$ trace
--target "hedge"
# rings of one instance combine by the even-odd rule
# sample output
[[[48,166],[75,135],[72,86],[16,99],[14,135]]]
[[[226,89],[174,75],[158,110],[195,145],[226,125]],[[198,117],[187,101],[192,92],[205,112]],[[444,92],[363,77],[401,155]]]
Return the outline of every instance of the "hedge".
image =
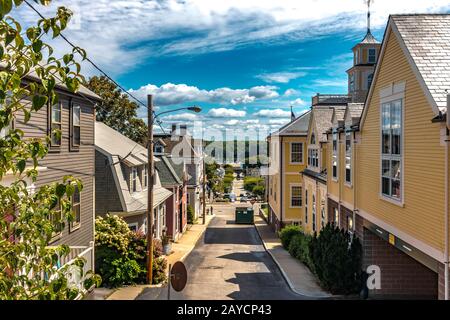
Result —
[[[299,226],[289,225],[282,229],[279,234],[283,247],[287,250],[289,249],[289,246],[292,238],[296,235],[302,234],[302,230]]]

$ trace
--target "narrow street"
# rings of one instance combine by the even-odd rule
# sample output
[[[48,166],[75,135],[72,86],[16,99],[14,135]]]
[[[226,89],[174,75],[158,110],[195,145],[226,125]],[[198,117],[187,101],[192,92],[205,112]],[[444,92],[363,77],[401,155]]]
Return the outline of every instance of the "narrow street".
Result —
[[[203,300],[210,299],[235,299],[239,300],[246,299],[253,300],[272,299],[285,300],[302,299],[306,298],[293,293],[290,289],[275,263],[265,250],[259,237],[253,225],[235,225],[234,220],[234,208],[242,204],[234,204],[214,205],[215,217],[202,237],[185,261],[188,272],[188,282],[186,288],[180,293],[172,291],[170,299],[199,299]],[[158,299],[163,300],[167,299],[167,288],[156,290],[145,290],[139,299]],[[234,191],[239,197],[241,186],[240,181],[235,181]]]

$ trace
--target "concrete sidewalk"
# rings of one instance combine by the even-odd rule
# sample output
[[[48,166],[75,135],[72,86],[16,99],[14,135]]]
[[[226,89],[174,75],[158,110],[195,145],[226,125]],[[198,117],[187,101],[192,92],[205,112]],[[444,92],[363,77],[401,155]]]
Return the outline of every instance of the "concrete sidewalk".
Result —
[[[206,215],[206,225],[201,224],[203,219],[199,217],[197,224],[192,225],[177,242],[172,243],[172,253],[167,257],[167,265],[173,264],[178,261],[184,261],[189,254],[194,248],[197,242],[203,234],[211,221],[216,215]],[[140,295],[145,288],[157,287],[161,287],[161,285],[136,285],[132,286],[128,286],[119,288],[110,295],[106,300],[135,300],[136,297]]]
[[[293,291],[301,295],[312,298],[330,298],[332,295],[323,290],[318,284],[315,276],[304,264],[290,255],[288,251],[283,248],[281,241],[267,224],[259,215],[255,214],[255,228],[260,236],[266,250],[271,256],[280,269],[288,284]]]

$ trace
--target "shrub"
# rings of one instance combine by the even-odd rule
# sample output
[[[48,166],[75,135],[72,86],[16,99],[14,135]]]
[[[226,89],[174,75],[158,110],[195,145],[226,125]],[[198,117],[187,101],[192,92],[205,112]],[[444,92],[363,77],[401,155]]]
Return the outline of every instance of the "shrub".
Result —
[[[283,246],[287,251],[289,248],[290,242],[293,237],[294,236],[302,233],[302,229],[298,226],[291,225],[287,226],[280,231],[279,236],[281,240]]]
[[[263,186],[255,186],[252,191],[252,192],[254,195],[263,197],[265,193],[265,187]]]
[[[311,235],[306,235],[302,233],[293,236],[290,242],[289,247],[289,253],[294,257],[302,262],[306,265],[311,269],[313,269],[313,266],[310,255],[310,247],[312,239]]]
[[[195,215],[193,207],[190,205],[188,205],[187,208],[187,223],[190,224],[194,224],[196,219],[195,220]]]
[[[314,269],[314,271],[323,287],[334,294],[345,294],[358,293],[361,288],[362,264],[361,266],[362,256],[362,248],[361,244],[357,238],[351,238],[349,233],[336,227],[331,224],[327,224],[322,230],[318,236],[315,235],[311,242],[310,249],[310,254]]]
[[[167,278],[166,272],[167,268],[167,262],[165,258],[159,257],[161,258],[158,258],[154,259],[153,266],[153,284],[158,284],[166,282]]]
[[[245,177],[244,180],[244,188],[246,191],[253,192],[254,188],[258,186],[262,186],[264,189],[264,179],[259,177]]]
[[[147,244],[146,237],[143,233],[131,231],[125,221],[121,217],[107,215],[105,218],[97,217],[95,226],[96,232],[95,238],[96,242],[95,254],[96,260],[96,270],[102,277],[104,285],[110,287],[140,283],[145,283],[147,272],[146,264],[147,252]],[[165,280],[165,275],[161,275],[165,270],[166,260],[161,258],[162,252],[162,246],[161,241],[155,239],[153,253],[154,260],[153,265],[154,274],[153,281],[154,284],[160,283]]]

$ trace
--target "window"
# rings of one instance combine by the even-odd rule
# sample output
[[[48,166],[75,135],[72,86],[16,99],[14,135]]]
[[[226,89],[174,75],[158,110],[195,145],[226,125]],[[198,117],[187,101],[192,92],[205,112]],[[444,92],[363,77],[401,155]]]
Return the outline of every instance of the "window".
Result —
[[[305,224],[309,223],[308,222],[308,190],[305,190]]]
[[[372,73],[368,75],[367,80],[367,89],[369,90],[373,81],[373,73]]]
[[[302,207],[302,187],[300,186],[291,186],[291,207],[296,208]]]
[[[312,198],[312,227],[314,233],[316,230],[316,205],[315,196],[313,193]]]
[[[71,147],[75,147],[76,148],[80,146],[81,140],[81,107],[78,105],[73,105],[71,111],[71,130],[70,134],[71,138]]]
[[[353,218],[352,216],[348,216],[347,219],[347,231],[349,232],[350,236],[350,241],[352,240],[354,231],[354,223]]]
[[[382,140],[381,187],[383,195],[397,200],[401,199],[401,178],[402,162],[401,156],[402,112],[402,100],[398,100],[391,102],[382,104]]]
[[[74,219],[71,224],[71,231],[75,230],[75,229],[79,228],[79,227],[81,223],[81,208],[80,203],[81,205],[81,200],[80,193],[78,187],[75,187],[75,190],[73,195],[72,196],[72,207],[73,219]]]
[[[356,65],[359,64],[359,49],[355,51],[355,60],[354,64]]]
[[[326,221],[325,212],[325,207],[322,203],[321,210],[321,227],[324,228],[325,226],[325,219]]]
[[[310,141],[311,144],[314,145],[316,144],[316,140],[315,135],[316,134],[312,133]]]
[[[318,168],[319,166],[319,160],[318,153],[318,149],[309,149],[308,152],[308,166],[315,168]]]
[[[55,207],[50,217],[50,222],[52,223],[53,227],[52,238],[56,238],[60,236],[62,234],[63,226],[62,220],[61,205],[60,199],[58,199]]]
[[[136,222],[132,223],[129,223],[128,226],[129,227],[131,231],[136,232],[138,231],[138,223]]]
[[[148,184],[148,167],[146,164],[144,167],[143,174],[144,188],[147,188]]]
[[[132,186],[132,192],[136,192],[137,190],[137,169],[136,167],[132,167],[132,183],[131,188]]]
[[[51,147],[60,147],[61,145],[61,131],[62,127],[61,123],[62,115],[62,107],[61,103],[58,103],[50,107],[50,115],[49,119],[50,125],[50,133],[51,139],[50,143]]]
[[[351,174],[352,156],[352,147],[351,132],[346,132],[345,153],[345,182],[351,184]]]
[[[333,135],[332,158],[332,178],[337,180],[338,178],[338,135],[336,131],[333,131]]]
[[[350,78],[349,81],[349,88],[350,92],[354,92],[355,90],[355,78],[354,74],[350,74],[349,77]]]
[[[155,153],[164,153],[164,147],[162,145],[158,144],[156,144],[155,147]]]
[[[291,163],[298,164],[304,163],[303,162],[303,143],[291,143]]]
[[[339,213],[338,208],[334,208],[334,218],[335,226],[339,227]]]
[[[376,61],[376,49],[372,48],[371,48],[369,49],[368,50],[368,63],[375,63]]]

